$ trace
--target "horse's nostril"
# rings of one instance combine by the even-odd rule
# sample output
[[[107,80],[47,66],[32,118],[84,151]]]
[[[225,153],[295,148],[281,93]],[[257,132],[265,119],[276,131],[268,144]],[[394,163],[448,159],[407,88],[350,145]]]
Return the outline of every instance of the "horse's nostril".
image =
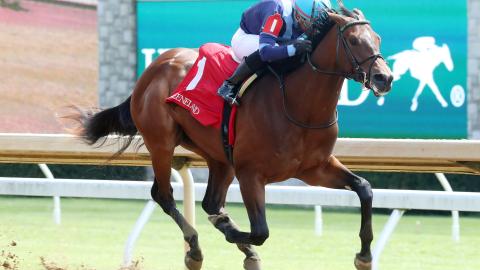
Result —
[[[375,74],[374,77],[374,79],[376,82],[383,83],[387,82],[387,76],[386,76],[383,74]]]
[[[388,84],[391,84],[393,82],[394,78],[394,76],[393,75],[389,75],[387,81]]]

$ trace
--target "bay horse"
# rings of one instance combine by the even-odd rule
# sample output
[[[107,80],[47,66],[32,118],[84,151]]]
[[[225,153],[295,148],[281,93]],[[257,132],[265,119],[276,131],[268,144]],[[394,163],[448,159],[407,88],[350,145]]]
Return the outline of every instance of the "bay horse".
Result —
[[[361,223],[360,230],[361,248],[354,261],[356,269],[371,269],[372,213],[372,191],[368,181],[352,173],[332,155],[338,132],[336,109],[341,88],[345,77],[354,79],[373,91],[377,96],[385,94],[391,89],[392,73],[379,52],[380,38],[373,30],[360,10],[348,11],[340,0],[342,14],[333,11],[327,15],[331,25],[328,32],[301,66],[286,76],[282,86],[290,94],[285,102],[276,77],[269,73],[254,82],[242,100],[242,106],[238,108],[236,124],[236,138],[233,156],[233,164],[229,162],[223,148],[219,130],[209,126],[203,126],[193,118],[187,110],[165,102],[190,69],[198,54],[196,50],[180,48],[169,50],[160,56],[150,65],[139,79],[130,97],[120,105],[95,113],[78,112],[76,119],[82,123],[82,135],[92,145],[107,134],[117,134],[133,136],[140,132],[151,157],[155,178],[151,191],[152,197],[166,214],[170,215],[180,228],[190,248],[185,257],[187,269],[200,270],[203,259],[196,230],[187,222],[176,207],[170,182],[170,171],[175,147],[180,145],[198,154],[206,160],[209,170],[208,186],[202,205],[214,226],[224,234],[227,241],[236,244],[245,255],[244,268],[248,270],[260,269],[260,260],[252,245],[262,245],[269,236],[265,210],[265,185],[296,177],[313,186],[351,190],[357,193],[361,203]],[[241,231],[225,211],[226,193],[235,175],[238,180],[250,223],[250,232]]]

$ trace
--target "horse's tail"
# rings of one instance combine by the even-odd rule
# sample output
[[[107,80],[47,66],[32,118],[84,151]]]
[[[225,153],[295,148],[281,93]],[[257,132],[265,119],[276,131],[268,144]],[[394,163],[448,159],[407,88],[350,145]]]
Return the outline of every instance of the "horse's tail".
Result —
[[[128,138],[114,156],[115,157],[124,152],[132,142],[138,131],[133,121],[130,110],[131,97],[128,97],[124,102],[117,106],[94,113],[90,112],[86,112],[76,107],[77,113],[74,115],[69,117],[79,122],[82,126],[75,132],[79,135],[89,144],[92,145],[96,143],[101,139],[111,134],[118,135],[128,136]]]

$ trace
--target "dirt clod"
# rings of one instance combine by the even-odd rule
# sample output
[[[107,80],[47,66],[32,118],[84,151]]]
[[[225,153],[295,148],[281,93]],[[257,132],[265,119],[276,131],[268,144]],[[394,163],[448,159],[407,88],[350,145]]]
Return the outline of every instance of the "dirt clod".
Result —
[[[67,270],[66,268],[57,266],[54,262],[48,262],[44,257],[40,257],[41,265],[47,270]]]
[[[142,268],[141,264],[143,263],[144,259],[143,257],[137,260],[132,261],[130,265],[126,267],[122,267],[118,270],[142,270]]]
[[[2,269],[3,270],[18,270],[19,268],[19,257],[14,254],[10,252],[7,252],[3,250],[2,251],[0,254],[0,261]]]

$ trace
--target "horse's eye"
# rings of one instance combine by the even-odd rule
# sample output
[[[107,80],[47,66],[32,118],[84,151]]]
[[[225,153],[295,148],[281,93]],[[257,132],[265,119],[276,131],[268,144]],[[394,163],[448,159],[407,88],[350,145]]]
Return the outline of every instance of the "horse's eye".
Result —
[[[353,46],[355,46],[359,45],[359,39],[356,37],[350,37],[349,39],[349,43]]]

